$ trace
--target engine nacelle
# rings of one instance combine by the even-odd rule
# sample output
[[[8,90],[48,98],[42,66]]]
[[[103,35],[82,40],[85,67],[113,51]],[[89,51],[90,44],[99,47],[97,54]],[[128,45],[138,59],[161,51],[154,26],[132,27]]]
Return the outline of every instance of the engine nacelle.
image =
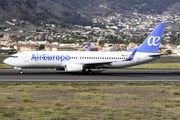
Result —
[[[82,72],[83,70],[83,66],[80,64],[66,64],[65,67],[65,72]]]

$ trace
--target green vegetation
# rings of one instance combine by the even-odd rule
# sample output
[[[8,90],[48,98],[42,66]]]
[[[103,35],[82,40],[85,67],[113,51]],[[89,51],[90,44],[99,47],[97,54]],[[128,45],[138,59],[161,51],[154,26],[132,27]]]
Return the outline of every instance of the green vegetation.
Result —
[[[6,55],[0,54],[0,57],[10,57],[10,55]]]
[[[146,14],[152,13],[157,14],[161,13],[166,10],[169,6],[178,2],[180,2],[178,0],[174,0],[168,1],[169,0],[164,0],[164,2],[155,0],[146,0],[146,2],[143,1],[145,0],[135,0],[131,1],[123,0],[107,0],[106,3],[107,5],[103,4],[102,0],[81,0],[80,2],[75,0],[61,0],[63,1],[57,0],[45,0],[47,1],[41,0],[32,1],[24,0],[3,0],[5,1],[1,1],[0,6],[3,9],[0,9],[0,14],[1,12],[0,19],[3,21],[15,19],[22,21],[22,20],[27,21],[37,26],[41,26],[46,23],[47,24],[55,24],[64,28],[67,27],[72,28],[72,25],[80,25],[87,26],[85,25],[93,26],[91,19],[92,17],[97,16],[105,16],[114,15],[115,12],[121,14],[126,12],[124,11],[131,12],[136,12]],[[20,23],[22,24],[16,23],[17,27],[22,27],[26,26],[26,22]],[[5,26],[0,26],[0,30],[5,30],[3,29],[9,28],[6,24]],[[175,43],[179,43],[179,41],[175,41],[180,38],[175,38],[172,35],[172,39]],[[97,23],[95,26],[99,27],[104,28],[104,25]],[[108,8],[100,8],[99,5],[103,5]],[[18,28],[12,28],[16,30]],[[123,42],[120,39],[119,42]],[[77,12],[80,11],[82,12]]]
[[[170,50],[165,51],[169,54],[172,54],[172,51]]]
[[[32,98],[28,96],[25,96],[22,98],[23,102],[32,102],[33,101]]]
[[[115,11],[117,13],[125,13],[125,11],[137,12],[145,14],[150,13],[160,14],[164,11],[167,10],[167,7],[180,1],[178,0],[165,0],[162,2],[163,1],[151,0],[145,0],[147,1],[141,0],[135,0],[131,1],[123,0],[106,0],[106,5],[105,3],[104,5],[102,0],[81,0],[81,2],[73,0],[67,0],[69,1],[62,0],[64,1],[55,0],[51,1],[52,5],[47,2],[45,2],[41,0],[37,0],[37,2],[47,9],[52,13],[58,16],[64,16],[69,17],[67,16],[72,16],[72,13],[78,9],[78,11],[85,11],[80,13],[83,14],[88,17],[95,16],[105,16],[114,15]],[[103,5],[107,7],[107,9],[101,8],[100,9],[99,5]],[[76,18],[79,14],[75,13],[72,18]],[[73,19],[68,19],[68,21],[70,21],[74,22]],[[53,6],[53,4],[56,4],[56,6]],[[56,9],[56,11],[53,10]]]
[[[161,89],[161,93],[164,93],[165,92],[164,88],[162,91]]]
[[[78,14],[74,11],[68,11],[70,10],[64,11],[64,9],[61,9],[61,11],[55,13],[60,13],[58,14],[50,13],[45,7],[39,6],[37,5],[36,1],[20,0],[3,0],[5,1],[1,1],[0,6],[3,9],[0,9],[0,13],[3,15],[0,15],[0,19],[3,21],[15,19],[19,20],[27,21],[37,26],[42,26],[44,23],[49,24],[54,24],[59,25],[62,27],[71,27],[71,26],[76,24],[81,25],[92,25],[92,23],[90,20],[83,18]],[[23,27],[27,24],[24,22],[21,24],[17,24],[16,22],[16,26],[21,27]],[[4,27],[0,27],[0,31],[8,27],[6,26],[2,26]],[[63,1],[63,3],[68,3],[64,1]],[[53,6],[52,8],[54,8]]]
[[[56,106],[60,106],[61,105],[61,101],[55,101],[54,105]]]
[[[5,64],[4,63],[0,63],[0,69],[13,69],[13,67]]]
[[[29,120],[33,119],[52,120],[69,120],[82,119],[114,119],[174,119],[172,120],[180,119],[179,110],[180,104],[180,100],[175,94],[174,96],[174,91],[180,91],[180,83],[169,83],[163,84],[148,82],[141,82],[115,83],[64,83],[50,82],[52,83],[30,84],[4,83],[0,83],[0,119],[14,120]],[[158,92],[162,90],[166,92]],[[176,90],[173,89],[176,87]]]
[[[175,90],[173,91],[174,95],[180,95],[180,91],[179,90]]]
[[[130,67],[126,67],[129,69],[178,69],[176,70],[180,69],[180,63],[147,63],[149,64],[144,64]]]

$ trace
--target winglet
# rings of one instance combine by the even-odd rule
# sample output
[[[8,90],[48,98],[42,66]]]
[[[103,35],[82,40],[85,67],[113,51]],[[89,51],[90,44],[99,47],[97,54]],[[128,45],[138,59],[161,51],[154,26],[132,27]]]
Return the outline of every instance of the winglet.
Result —
[[[131,61],[134,57],[137,50],[138,49],[135,49],[128,59],[125,61]]]
[[[89,41],[87,44],[87,51],[91,51],[91,43]]]

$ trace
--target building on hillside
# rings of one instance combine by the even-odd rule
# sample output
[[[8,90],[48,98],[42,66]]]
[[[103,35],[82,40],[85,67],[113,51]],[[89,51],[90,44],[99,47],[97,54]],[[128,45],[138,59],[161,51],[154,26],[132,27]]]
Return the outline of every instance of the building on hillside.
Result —
[[[77,49],[72,47],[52,47],[52,51],[77,51]]]
[[[48,51],[52,51],[52,46],[45,46],[45,50]]]
[[[29,51],[39,51],[39,45],[24,45],[20,46],[20,52]],[[19,49],[19,48],[18,47],[18,49]]]
[[[0,37],[0,45],[3,45],[5,42],[2,37],[1,39]]]
[[[128,47],[127,45],[127,50],[130,50],[134,48],[137,48],[141,45],[133,43],[129,43]]]
[[[127,45],[125,44],[120,44],[119,49],[126,50],[127,49]]]
[[[17,49],[15,50],[20,51],[20,45],[14,45],[14,49]]]
[[[175,48],[177,49],[171,49],[171,50],[173,54],[171,55],[175,55],[180,56],[180,48]]]

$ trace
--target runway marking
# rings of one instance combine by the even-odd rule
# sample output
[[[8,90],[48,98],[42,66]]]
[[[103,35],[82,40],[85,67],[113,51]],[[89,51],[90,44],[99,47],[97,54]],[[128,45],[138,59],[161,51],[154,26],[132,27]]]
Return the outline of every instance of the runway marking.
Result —
[[[33,80],[30,79],[26,80],[12,79],[1,79],[0,82],[180,82],[180,80],[163,80],[165,79],[159,80],[38,80],[40,79],[36,80],[32,79]]]

